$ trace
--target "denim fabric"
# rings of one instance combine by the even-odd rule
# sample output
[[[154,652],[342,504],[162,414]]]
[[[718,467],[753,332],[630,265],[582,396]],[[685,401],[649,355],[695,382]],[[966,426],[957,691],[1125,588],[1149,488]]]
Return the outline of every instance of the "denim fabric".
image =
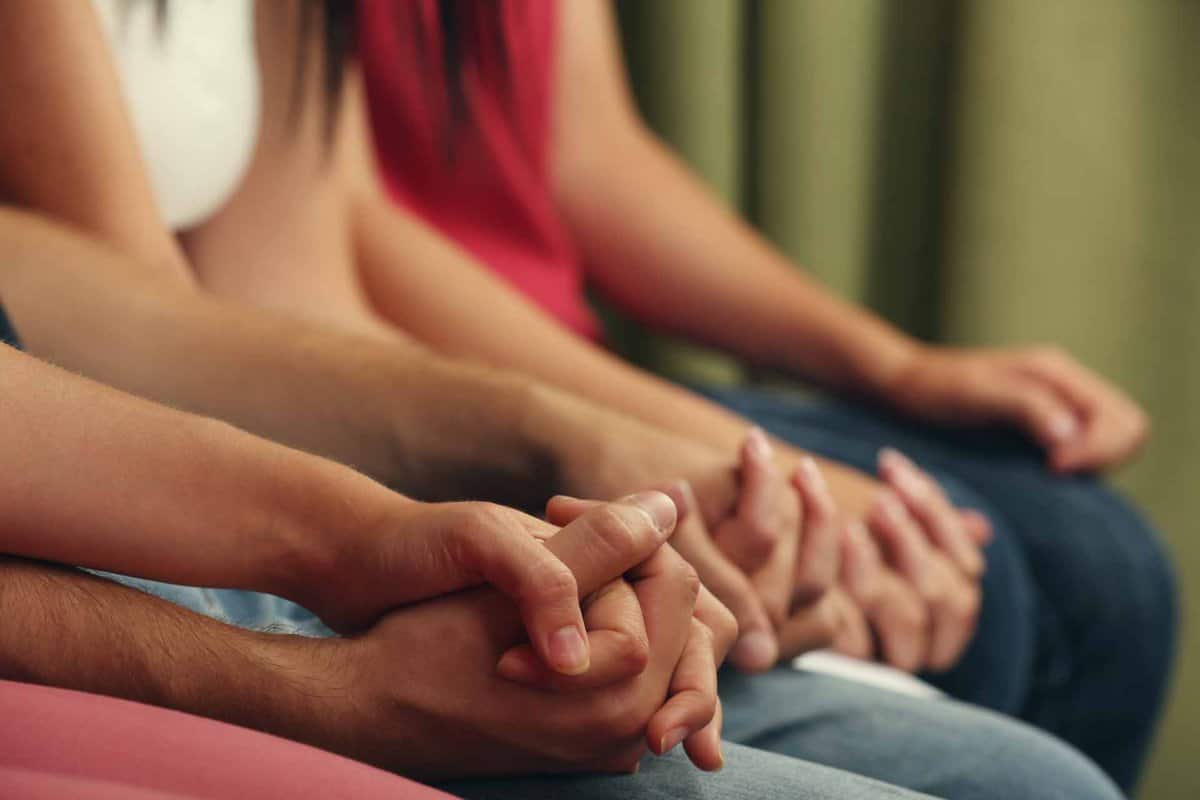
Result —
[[[21,350],[21,344],[18,338],[15,330],[12,326],[2,306],[0,306],[0,342]]]
[[[915,791],[955,800],[1005,800],[1022,797],[1116,800],[1121,794],[1098,769],[1071,748],[1017,721],[950,701],[918,699],[832,677],[780,668],[764,675],[747,676],[723,670],[720,689],[725,711],[726,767],[715,776],[698,772],[679,751],[659,760],[648,756],[635,776],[532,777],[451,782],[440,787],[466,798],[566,798],[584,800],[590,798],[754,800],[838,798],[916,798]],[[273,596],[246,592],[185,587],[98,573],[206,615],[246,627],[311,635],[328,635],[328,629],[301,607]]]
[[[1040,452],[1019,436],[999,430],[945,431],[902,421],[875,411],[852,406],[805,403],[792,397],[738,389],[705,393],[795,445],[871,472],[880,446],[890,445],[906,453],[942,481],[957,504],[980,509],[992,520],[997,535],[989,550],[982,612],[977,635],[961,663],[947,674],[924,677],[954,697],[1016,716],[1057,735],[1092,758],[1128,792],[1135,784],[1161,710],[1175,649],[1177,622],[1176,584],[1171,564],[1157,535],[1133,507],[1092,477],[1058,477],[1045,470]]]

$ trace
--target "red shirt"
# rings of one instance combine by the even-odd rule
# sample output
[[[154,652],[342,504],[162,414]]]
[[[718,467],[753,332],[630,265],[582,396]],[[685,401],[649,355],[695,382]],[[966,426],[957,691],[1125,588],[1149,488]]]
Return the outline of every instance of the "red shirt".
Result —
[[[596,340],[601,329],[584,296],[581,259],[556,208],[550,176],[551,137],[558,13],[556,0],[527,0],[495,4],[503,48],[491,37],[470,35],[469,58],[461,71],[466,107],[456,124],[452,121],[435,0],[359,0],[359,54],[363,67],[378,161],[391,196],[463,247],[572,330]],[[480,14],[480,3],[467,6]]]

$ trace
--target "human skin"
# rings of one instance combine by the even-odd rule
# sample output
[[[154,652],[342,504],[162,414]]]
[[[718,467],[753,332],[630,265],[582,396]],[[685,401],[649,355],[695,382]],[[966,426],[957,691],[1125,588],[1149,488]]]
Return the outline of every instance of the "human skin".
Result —
[[[191,585],[250,589],[286,597],[313,611],[334,629],[348,633],[362,630],[394,607],[488,582],[508,595],[520,608],[537,656],[558,672],[574,675],[588,670],[591,655],[573,574],[543,544],[558,528],[514,510],[487,503],[420,503],[393,492],[347,467],[243,433],[227,424],[162,407],[74,376],[0,345],[0,408],[8,424],[0,432],[0,452],[22,455],[0,487],[0,546],[5,553]],[[671,504],[663,494],[635,495],[643,503]]]
[[[524,637],[517,607],[493,590],[479,589],[411,605],[389,614],[360,636],[320,640],[236,629],[136,591],[73,570],[7,557],[0,558],[0,603],[7,615],[0,637],[0,676],[114,695],[210,716],[304,741],[407,774],[429,778],[550,771],[630,770],[648,746],[657,753],[682,739],[696,764],[709,770],[721,766],[714,668],[735,636],[729,615],[712,628],[692,614],[700,588],[694,572],[662,542],[674,521],[672,512],[656,520],[633,504],[592,507],[545,543],[576,577],[583,596],[614,585],[593,601],[587,615],[601,628],[628,613],[628,601],[636,597],[645,634],[645,648],[626,678],[597,687],[524,687],[498,674],[496,662]],[[620,530],[605,527],[614,512],[625,515]],[[436,634],[438,648],[421,645]]]
[[[726,537],[740,542],[797,535],[767,529],[778,520],[796,520],[795,498],[785,479],[763,465],[759,486],[770,484],[784,513],[766,521],[741,512],[762,505],[738,500],[744,469],[736,453],[707,447],[516,375],[445,359],[363,312],[354,324],[330,326],[322,315],[278,313],[280,302],[227,302],[198,288],[188,261],[207,264],[206,281],[223,251],[199,233],[187,237],[187,255],[158,218],[121,103],[113,70],[94,18],[69,3],[16,1],[1,8],[6,80],[0,109],[22,109],[20,124],[0,125],[0,191],[29,212],[0,209],[0,287],[8,310],[30,351],[123,389],[222,419],[294,446],[334,458],[422,499],[481,497],[535,509],[554,491],[610,497],[683,478],[693,481],[705,522],[737,532]],[[269,237],[255,246],[284,246],[285,251],[235,254],[227,266],[236,269],[244,255],[318,276],[301,287],[317,290],[334,311],[357,294],[322,282],[332,266],[352,275],[344,260],[355,231],[346,228],[349,179],[358,168],[331,169],[349,158],[324,139],[319,91],[312,80],[305,114],[295,128],[282,128],[282,114],[267,114],[262,138],[269,143],[286,137],[277,166],[292,180],[269,184],[276,202],[269,211],[239,215],[236,224],[269,226],[296,234]],[[259,29],[278,34],[266,44],[295,48],[294,19],[269,19]],[[280,74],[263,73],[268,107],[278,108]],[[293,5],[263,4],[260,14],[291,14]],[[304,271],[304,260],[321,257],[317,270]]]

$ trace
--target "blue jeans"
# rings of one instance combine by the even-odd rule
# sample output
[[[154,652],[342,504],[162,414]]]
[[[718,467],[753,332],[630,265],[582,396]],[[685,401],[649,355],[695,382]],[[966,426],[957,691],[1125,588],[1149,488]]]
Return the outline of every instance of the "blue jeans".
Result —
[[[959,505],[981,509],[992,521],[997,535],[989,550],[982,611],[977,635],[960,664],[945,674],[926,677],[953,697],[1027,720],[1074,745],[1097,762],[1127,792],[1135,784],[1161,710],[1175,649],[1177,609],[1174,573],[1157,534],[1130,504],[1091,477],[1055,477],[1044,468],[1041,453],[1017,435],[997,430],[944,432],[855,406],[806,403],[789,396],[739,389],[704,393],[795,445],[873,473],[877,452],[885,444],[901,449],[934,474]]]
[[[748,676],[724,669],[719,686],[725,712],[726,766],[719,774],[700,774],[677,752],[663,758],[646,757],[637,775],[508,778],[450,782],[441,787],[463,797],[474,799],[570,798],[574,800],[619,797],[633,800],[710,798],[717,800],[849,799],[910,798],[932,795],[955,800],[1006,800],[1029,797],[1089,800],[1117,800],[1121,793],[1098,768],[1070,747],[1025,724],[950,700],[922,700],[830,677],[782,667],[764,675]],[[198,589],[99,573],[199,612],[233,624],[282,632],[321,636],[331,633],[307,611],[278,597],[241,591]]]

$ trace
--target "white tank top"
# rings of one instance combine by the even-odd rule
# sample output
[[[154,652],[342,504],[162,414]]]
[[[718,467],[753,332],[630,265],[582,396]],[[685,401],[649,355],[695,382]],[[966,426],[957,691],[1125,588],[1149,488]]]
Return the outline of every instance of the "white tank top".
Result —
[[[250,162],[259,126],[259,74],[255,56],[253,24],[253,0],[172,0],[160,29],[153,0],[93,0],[107,35],[160,212],[174,230],[183,230],[203,222],[231,197]]]

